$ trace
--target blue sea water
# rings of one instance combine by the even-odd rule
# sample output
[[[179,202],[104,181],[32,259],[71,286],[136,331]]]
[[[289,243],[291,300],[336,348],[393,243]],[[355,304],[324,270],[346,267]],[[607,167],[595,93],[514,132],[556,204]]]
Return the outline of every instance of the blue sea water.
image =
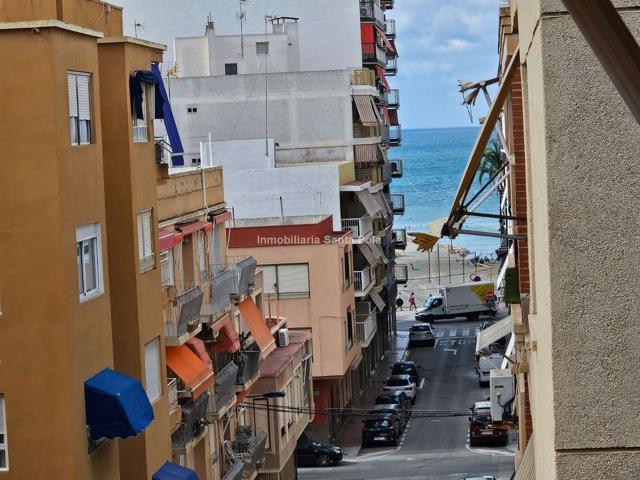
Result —
[[[394,225],[399,228],[405,227],[410,231],[429,232],[429,223],[448,215],[462,175],[479,130],[478,126],[457,128],[403,130],[402,147],[390,149],[389,158],[402,159],[404,172],[403,177],[392,179],[392,193],[403,193],[405,197],[405,215],[395,217]],[[473,252],[488,254],[494,253],[499,244],[499,239],[467,235],[460,235],[453,243],[454,247],[464,247]],[[496,232],[498,227],[498,220],[481,218],[469,218],[465,223],[465,228]],[[477,211],[492,213],[498,212],[498,193],[493,193]],[[475,178],[472,193],[481,185]],[[440,242],[451,243],[446,237]]]

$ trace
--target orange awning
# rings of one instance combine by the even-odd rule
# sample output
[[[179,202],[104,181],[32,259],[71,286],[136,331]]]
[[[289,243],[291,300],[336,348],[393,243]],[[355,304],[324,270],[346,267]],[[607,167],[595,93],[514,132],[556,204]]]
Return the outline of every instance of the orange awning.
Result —
[[[218,336],[213,344],[213,351],[216,352],[230,352],[229,353],[237,351],[240,347],[239,338],[234,326],[232,318],[228,313],[224,319],[216,322],[213,326],[214,331],[218,332]]]
[[[255,302],[252,298],[248,298],[238,305],[241,314],[248,326],[262,354],[263,358],[269,354],[275,347],[275,341],[264,319]]]
[[[214,378],[212,369],[202,362],[202,360],[185,345],[179,346],[166,346],[166,361],[167,365],[184,383],[191,391],[194,400],[213,385]]]
[[[199,357],[202,362],[210,368],[213,368],[212,360],[208,353],[204,343],[199,337],[193,337],[185,342],[185,343],[190,349],[193,353]]]

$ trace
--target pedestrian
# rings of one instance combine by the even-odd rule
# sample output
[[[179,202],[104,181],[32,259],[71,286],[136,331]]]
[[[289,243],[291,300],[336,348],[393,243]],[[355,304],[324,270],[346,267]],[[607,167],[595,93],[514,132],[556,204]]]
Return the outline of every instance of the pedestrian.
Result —
[[[402,311],[402,307],[404,302],[400,294],[398,294],[398,296],[396,299],[396,306],[398,310]]]
[[[413,310],[417,310],[416,305],[415,299],[414,292],[411,292],[409,299],[409,311]]]

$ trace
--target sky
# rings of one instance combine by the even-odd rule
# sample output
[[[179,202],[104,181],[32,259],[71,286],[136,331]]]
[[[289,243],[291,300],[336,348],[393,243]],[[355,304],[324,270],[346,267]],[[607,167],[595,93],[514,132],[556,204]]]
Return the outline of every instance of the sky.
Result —
[[[400,120],[403,128],[434,128],[472,125],[465,107],[461,105],[462,97],[458,90],[458,80],[475,81],[496,77],[498,59],[497,50],[498,4],[497,0],[397,0],[394,9],[388,12],[389,17],[396,19],[398,58],[398,75],[390,79],[393,88],[399,88],[401,97]],[[473,113],[476,126],[478,117],[484,115],[487,109],[484,98],[479,98]]]

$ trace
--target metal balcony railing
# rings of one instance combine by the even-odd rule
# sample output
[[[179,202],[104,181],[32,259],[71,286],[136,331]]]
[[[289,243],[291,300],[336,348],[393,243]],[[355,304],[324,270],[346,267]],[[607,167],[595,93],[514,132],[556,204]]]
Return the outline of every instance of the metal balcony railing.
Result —
[[[356,164],[355,172],[356,180],[364,182],[370,181],[374,185],[382,182],[382,170],[380,166],[363,167]]]
[[[383,105],[387,105],[388,103],[388,93],[384,85],[380,85],[378,88],[378,97],[379,103]]]
[[[392,175],[392,166],[390,163],[386,163],[382,165],[381,164],[382,174],[382,179],[383,183],[387,183],[387,182],[391,181]]]
[[[209,411],[214,414],[218,414],[235,401],[235,384],[238,371],[238,366],[232,362],[228,362],[222,369],[215,374],[215,395],[213,396],[209,406]]]
[[[385,64],[385,70],[387,74],[387,75],[392,76],[396,75],[398,66],[397,65],[397,57],[389,57],[391,58],[387,58],[387,60]]]
[[[394,267],[394,274],[397,281],[397,283],[404,284],[406,284],[408,280],[408,266],[404,264],[395,264]]]
[[[236,375],[235,384],[237,386],[241,386],[244,390],[244,387],[255,379],[256,379],[259,374],[260,351],[243,351],[241,352],[235,352],[231,354],[228,354],[228,357],[238,368]]]
[[[342,230],[349,230],[352,232],[352,236],[354,240],[359,240],[365,237],[373,232],[372,221],[371,217],[365,215],[359,218],[346,218],[342,219]]]
[[[388,107],[394,109],[398,109],[400,106],[400,99],[399,90],[397,89],[391,89],[388,93],[387,99]]]
[[[362,295],[369,287],[374,281],[374,273],[371,269],[371,267],[366,267],[361,270],[354,270],[353,274],[354,278],[354,288],[357,294]]]
[[[385,16],[384,11],[381,6],[378,0],[360,0],[360,17],[361,21],[374,22],[378,24],[381,28],[385,28]]]
[[[354,138],[374,138],[380,136],[380,126],[367,126],[357,123],[353,123],[353,134]]]
[[[266,444],[267,436],[265,432],[260,431],[253,435],[251,426],[238,426],[237,434],[235,439],[231,444],[234,456],[245,465],[245,476],[251,479],[257,468],[263,461]]]
[[[246,257],[230,257],[233,263],[231,263],[229,269],[235,272],[235,279],[231,294],[236,297],[240,297],[252,291],[254,287],[254,279],[257,262],[255,258],[248,256]]]
[[[401,126],[399,125],[391,125],[389,128],[390,135],[389,140],[389,142],[391,146],[399,146],[401,143]]]
[[[390,159],[389,161],[391,165],[391,169],[392,177],[395,178],[399,178],[403,176],[403,163],[401,159]]]
[[[367,68],[363,68],[361,69],[357,69],[352,71],[351,76],[351,85],[366,85],[376,87],[376,76],[375,71]]]
[[[168,378],[167,381],[168,400],[169,406],[169,412],[173,411],[178,405],[178,393],[177,378]]]
[[[197,437],[204,431],[205,425],[203,419],[206,413],[210,395],[209,392],[204,392],[194,401],[192,400],[182,405],[182,423],[178,430],[172,434],[172,448],[184,449],[190,441]]]
[[[179,337],[196,329],[200,322],[200,316],[203,299],[203,293],[200,287],[194,287],[173,299],[173,305],[169,305],[164,311],[164,315],[165,337]]]
[[[368,347],[377,330],[376,310],[375,309],[368,314],[364,316],[357,315],[356,320],[356,335],[361,347]]]
[[[394,19],[386,19],[385,22],[385,33],[388,39],[395,39],[396,37],[396,24]]]
[[[244,478],[245,465],[242,461],[238,460],[236,463],[232,464],[227,472],[221,480],[240,480]]]
[[[210,283],[211,294],[210,297],[210,310],[209,314],[215,316],[221,312],[223,312],[229,308],[231,304],[230,298],[233,292],[237,274],[235,271],[228,268],[214,275]]]
[[[384,145],[389,145],[390,143],[390,131],[388,126],[384,125],[382,125],[380,131],[381,129],[380,137],[381,135],[381,144]]]
[[[362,43],[362,56],[363,64],[378,64],[386,69],[387,65],[388,58],[387,53],[384,47],[377,43],[373,42],[371,43]]]
[[[403,229],[393,229],[392,233],[395,246],[396,249],[404,250],[407,245],[407,238],[406,229],[402,228]]]
[[[405,211],[405,207],[404,194],[391,194],[390,197],[393,214],[402,215]]]

